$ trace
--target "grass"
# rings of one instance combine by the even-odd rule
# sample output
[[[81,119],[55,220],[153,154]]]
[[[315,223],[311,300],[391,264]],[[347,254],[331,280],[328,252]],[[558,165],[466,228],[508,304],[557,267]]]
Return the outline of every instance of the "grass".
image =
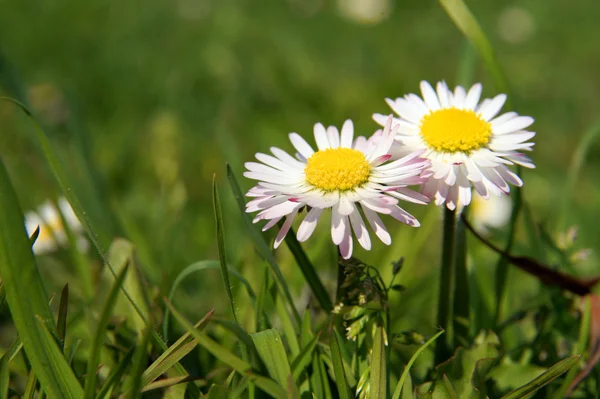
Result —
[[[536,170],[524,172],[525,188],[517,200],[523,206],[511,226],[489,232],[487,238],[501,248],[509,241],[512,255],[533,257],[537,265],[558,265],[560,272],[583,276],[593,274],[598,255],[575,262],[580,248],[600,248],[600,235],[593,217],[600,192],[593,178],[598,169],[598,97],[592,89],[599,61],[594,36],[599,5],[590,1],[565,10],[559,2],[534,0],[513,6],[488,1],[397,2],[387,20],[369,27],[343,19],[332,4],[269,0],[257,6],[238,2],[152,2],[122,4],[93,0],[82,4],[72,2],[0,4],[0,351],[0,399],[17,396],[58,398],[163,397],[277,397],[416,397],[561,397],[596,355],[593,349],[599,333],[590,327],[600,316],[591,299],[560,291],[502,261],[458,224],[456,240],[444,258],[450,275],[440,298],[447,312],[436,318],[442,242],[442,211],[428,207],[407,207],[424,223],[420,229],[392,228],[393,247],[376,244],[371,252],[355,249],[356,259],[341,263],[323,225],[306,244],[289,237],[281,248],[272,252],[273,232],[261,233],[244,211],[244,193],[251,183],[241,177],[244,161],[273,145],[289,150],[286,133],[293,130],[308,137],[315,121],[338,125],[350,115],[361,133],[375,130],[369,115],[386,109],[382,98],[416,91],[419,79],[484,83],[485,96],[510,88],[513,108],[536,119]],[[22,228],[23,212],[56,197],[66,196],[83,225],[91,250],[79,250],[76,231],[67,231],[69,245],[49,255],[32,257],[30,240]],[[598,374],[592,371],[575,389],[574,398],[598,394]],[[375,294],[364,307],[342,283],[360,290],[369,287]],[[577,242],[561,243],[558,236],[571,224],[579,227]],[[525,25],[529,36],[514,38]],[[404,255],[400,271],[391,265]],[[465,36],[475,51],[464,51]],[[442,337],[436,319],[448,330]]]

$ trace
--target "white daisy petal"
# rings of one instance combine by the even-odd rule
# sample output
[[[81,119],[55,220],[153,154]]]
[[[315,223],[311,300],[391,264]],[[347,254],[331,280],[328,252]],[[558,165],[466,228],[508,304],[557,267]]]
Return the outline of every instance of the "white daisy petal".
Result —
[[[501,122],[492,122],[493,130],[495,135],[501,135],[517,131],[522,130],[533,124],[534,120],[533,118],[526,116],[519,116],[511,119],[507,121]]]
[[[481,107],[478,111],[481,115],[482,119],[488,121],[492,119],[492,118],[496,116],[503,106],[506,100],[507,96],[504,94],[500,94],[495,97],[488,103],[487,103],[485,107]]]
[[[289,231],[292,225],[292,223],[297,213],[297,210],[295,210],[290,213],[287,216],[285,221],[276,237],[274,244],[274,248],[277,248],[281,243],[282,242]]]
[[[287,165],[296,169],[298,168],[303,169],[305,166],[305,164],[299,161],[286,152],[276,147],[271,147],[270,149],[271,151],[276,157]]]
[[[440,109],[440,103],[438,97],[433,89],[430,84],[426,81],[421,81],[420,86],[424,101],[428,109],[434,111]]]
[[[361,207],[369,224],[379,239],[386,245],[390,245],[392,241],[390,235],[387,230],[385,226],[376,212],[367,207]]]
[[[338,148],[340,145],[340,136],[339,132],[337,128],[333,126],[329,126],[327,129],[327,135],[330,145],[331,148]]]
[[[354,129],[353,124],[351,120],[346,120],[343,125],[341,131],[341,139],[340,143],[341,147],[348,148],[352,148],[353,137],[354,133]]]
[[[371,242],[370,237],[365,224],[359,212],[353,204],[354,211],[349,214],[349,219],[353,230],[355,234],[360,245],[366,250],[371,250]]]
[[[302,156],[307,159],[312,155],[313,155],[314,151],[311,147],[299,134],[295,133],[290,133],[289,136],[291,143]]]
[[[297,233],[297,238],[299,242],[303,242],[307,240],[311,236],[315,229],[317,225],[319,219],[323,210],[324,209],[318,208],[312,208],[302,222],[299,227]]]
[[[353,245],[352,236],[349,228],[346,228],[342,240],[339,245],[339,248],[341,256],[345,259],[349,259],[351,257],[353,250]],[[345,223],[347,224],[348,222],[346,219]],[[349,218],[346,215],[345,219]]]
[[[320,150],[324,150],[328,148],[330,148],[329,141],[328,139],[326,130],[322,123],[316,123],[313,128],[315,140],[317,144],[318,149]]]
[[[476,107],[479,101],[481,95],[482,89],[482,85],[478,83],[474,85],[473,85],[469,91],[465,99],[464,105],[465,107],[466,108],[474,110]]]
[[[335,245],[339,245],[343,239],[346,232],[347,227],[345,223],[345,217],[342,215],[340,213],[337,205],[332,207],[331,230],[332,241]]]

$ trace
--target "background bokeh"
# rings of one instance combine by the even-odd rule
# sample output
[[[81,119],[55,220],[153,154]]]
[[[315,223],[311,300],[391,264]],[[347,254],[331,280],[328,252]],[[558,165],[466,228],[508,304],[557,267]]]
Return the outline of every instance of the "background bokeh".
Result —
[[[314,122],[339,125],[351,117],[360,134],[369,134],[377,128],[370,114],[388,111],[384,99],[418,91],[419,80],[445,80],[453,87],[467,43],[436,1],[346,0],[156,0],[16,1],[0,0],[0,93],[27,101],[45,128],[105,248],[115,236],[123,236],[135,242],[142,271],[158,292],[165,294],[180,271],[194,261],[217,258],[210,183],[215,172],[224,203],[230,259],[252,281],[258,281],[264,267],[249,242],[226,180],[225,161],[231,164],[244,190],[252,184],[241,177],[244,162],[273,145],[290,150],[287,134],[293,130],[311,139]],[[492,1],[482,0],[467,2],[490,38],[511,85],[513,102],[518,113],[534,116],[536,170],[524,171],[524,196],[532,216],[554,237],[568,225],[579,225],[579,246],[600,248],[600,228],[598,224],[600,145],[594,144],[573,193],[565,191],[566,174],[581,136],[600,118],[600,52],[598,48],[600,2],[588,0],[570,4],[555,0]],[[398,328],[433,329],[439,248],[439,209],[410,206],[406,208],[423,219],[423,227],[417,231],[399,225],[391,250],[378,242],[370,254],[359,250],[356,255],[378,266],[389,277],[389,262],[404,254],[408,261],[399,279],[408,289],[396,299]],[[31,131],[30,122],[13,106],[3,101],[0,105],[0,155],[8,167],[25,209],[32,209],[59,192]],[[200,314],[213,307],[225,313],[226,303],[218,272],[189,277],[175,301],[189,313]],[[324,222],[314,239],[304,245],[323,277],[333,285],[335,273],[334,251]],[[60,254],[40,258],[51,292],[74,277],[67,257]],[[489,280],[496,257],[478,246],[471,254],[483,289],[492,287]],[[537,294],[540,284],[524,276],[511,286],[515,309]],[[306,298],[304,284],[285,247],[277,254],[298,298]],[[477,61],[472,82],[482,81],[486,96],[496,95],[492,79]],[[531,243],[520,229],[516,252],[532,254]],[[590,273],[597,258],[595,254],[573,272]],[[565,219],[559,221],[559,211],[566,200],[571,201]],[[501,241],[504,231],[495,231],[490,238]]]

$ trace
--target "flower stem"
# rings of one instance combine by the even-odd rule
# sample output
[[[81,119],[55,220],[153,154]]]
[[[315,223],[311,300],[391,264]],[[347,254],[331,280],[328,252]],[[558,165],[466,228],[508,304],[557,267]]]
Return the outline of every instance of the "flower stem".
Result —
[[[456,211],[444,207],[443,231],[442,254],[441,261],[439,293],[437,324],[446,331],[444,337],[436,342],[435,357],[435,365],[439,364],[447,359],[451,354],[452,324],[452,318],[455,274],[454,265],[454,258],[456,227]]]

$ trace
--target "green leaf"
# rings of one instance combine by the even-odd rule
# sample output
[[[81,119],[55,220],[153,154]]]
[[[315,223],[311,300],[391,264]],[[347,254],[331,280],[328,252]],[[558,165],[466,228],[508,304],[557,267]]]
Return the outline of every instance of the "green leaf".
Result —
[[[56,336],[56,329],[52,314],[48,305],[48,301],[24,226],[22,213],[14,190],[3,163],[0,160],[0,271],[6,292],[6,297],[14,323],[36,376],[49,396],[56,398],[82,398],[83,391],[62,353],[51,336]],[[39,316],[54,334],[47,335],[38,321]]]
[[[10,374],[9,369],[9,360],[6,354],[0,358],[0,399],[8,399],[9,377]]]
[[[339,335],[335,329],[330,333],[330,345],[336,384],[338,389],[338,394],[341,399],[351,399],[352,395],[350,391],[350,387],[347,380],[341,351],[340,347],[341,345]]]
[[[505,359],[504,358],[502,363],[494,367],[488,374],[489,378],[493,380],[495,385],[500,391],[505,392],[515,389],[527,383],[540,375],[548,369],[532,364],[513,363]],[[565,398],[565,395],[561,395],[560,398]]]
[[[370,382],[370,393],[369,398],[376,399],[383,399],[387,398],[387,365],[385,335],[384,327],[381,325],[377,325],[375,332],[371,359]]]
[[[557,378],[561,375],[566,372],[578,362],[581,356],[572,356],[558,362],[538,377],[526,384],[514,390],[501,398],[504,399],[515,399],[526,398]]]
[[[308,284],[323,310],[328,313],[333,310],[331,299],[314,268],[314,267],[296,237],[296,234],[291,227],[290,230],[286,236],[285,241],[289,249],[293,255],[305,278]]]
[[[166,299],[166,303],[175,317],[198,342],[202,346],[210,352],[214,356],[221,361],[231,367],[239,373],[255,382],[258,387],[267,393],[274,397],[283,399],[287,397],[286,391],[274,381],[268,378],[259,375],[252,371],[251,365],[238,357],[222,346],[210,338],[204,333],[196,330]]]
[[[248,214],[245,211],[245,203],[244,196],[229,164],[227,166],[227,173],[231,188],[235,199],[254,244],[262,258],[269,264],[284,295],[292,312],[297,325],[301,325],[301,318],[294,304],[294,301],[290,293],[289,288],[277,263],[274,256],[264,238],[257,230]]]
[[[192,338],[189,332],[187,332],[181,337],[155,360],[144,372],[142,376],[142,387],[144,387],[163,374],[196,347],[197,341]],[[214,311],[210,310],[194,327],[196,329],[201,331],[206,325],[212,316]],[[184,376],[179,376],[183,378]]]
[[[170,303],[172,301],[177,289],[186,277],[196,272],[212,269],[220,269],[220,262],[213,260],[204,260],[193,263],[182,270],[175,279],[167,297]],[[250,284],[236,269],[231,266],[228,266],[229,272],[237,278],[245,287],[252,301],[256,301],[256,296]],[[168,325],[170,317],[170,310],[167,306],[165,310],[165,314],[163,322],[163,335],[166,341],[168,338]]]
[[[133,357],[135,351],[135,347],[131,347],[125,355],[120,361],[117,366],[108,377],[105,382],[101,389],[96,396],[96,399],[107,399],[110,395],[110,393],[114,387],[120,380],[130,363]]]
[[[108,321],[115,305],[120,288],[128,269],[126,265],[122,270],[118,276],[109,294],[97,325],[93,340],[87,365],[87,375],[85,383],[85,399],[90,399],[94,398],[96,390],[96,384],[97,368],[100,361],[100,355],[104,343]]]
[[[406,382],[409,375],[410,370],[412,366],[417,359],[425,350],[428,347],[438,338],[444,333],[444,330],[441,330],[422,345],[421,345],[413,355],[405,367],[393,393],[392,399],[399,399],[405,382]]]
[[[287,378],[291,375],[291,371],[286,352],[280,335],[278,331],[274,329],[269,329],[258,333],[250,334],[259,355],[265,365],[270,376],[283,387],[287,387]]]
[[[494,359],[498,357],[499,353],[498,349],[499,343],[498,337],[494,333],[490,332],[486,333],[483,332],[475,338],[473,346],[467,349],[460,347],[457,349],[455,355],[446,362],[438,366],[437,370],[439,374],[447,376],[448,380],[457,396],[462,399],[475,398],[481,398],[485,397],[483,392],[479,390],[481,387],[480,380],[482,376],[482,370],[487,370],[487,367],[477,368],[479,361],[483,359]],[[434,390],[441,385],[447,385],[444,381],[438,379],[435,383]],[[443,388],[447,391],[447,387]]]

